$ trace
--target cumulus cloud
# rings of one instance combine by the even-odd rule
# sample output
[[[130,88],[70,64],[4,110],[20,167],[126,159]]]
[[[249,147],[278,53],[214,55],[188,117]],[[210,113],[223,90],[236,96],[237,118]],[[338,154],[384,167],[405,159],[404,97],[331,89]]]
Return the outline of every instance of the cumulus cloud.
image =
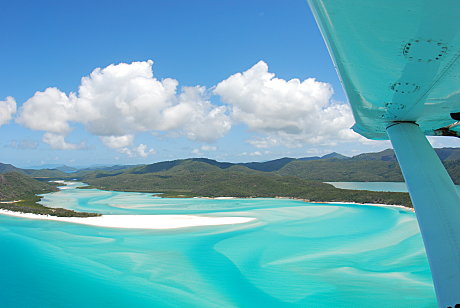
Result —
[[[196,87],[184,87],[182,92],[178,98],[178,103],[164,111],[164,118],[162,130],[173,130],[182,127],[183,133],[188,139],[192,140],[210,142],[220,138],[224,136],[226,132],[230,130],[231,126],[231,122],[230,118],[226,113],[226,106],[214,106],[207,100],[202,99],[206,96],[204,87]]]
[[[80,144],[75,144],[67,143],[65,140],[65,136],[60,134],[56,134],[47,132],[43,136],[42,141],[50,145],[53,149],[64,150],[72,150],[81,149],[85,147],[84,143]]]
[[[258,156],[267,155],[271,153],[270,151],[266,150],[262,152],[262,151],[245,152],[240,153],[239,156]]]
[[[16,112],[16,102],[14,98],[10,96],[7,96],[5,101],[0,101],[0,126],[5,124],[8,123]]]
[[[21,107],[19,116],[16,121],[28,128],[35,130],[41,130],[61,134],[69,133],[71,129],[68,122],[74,118],[74,113],[75,95],[71,93],[70,97],[56,88],[48,88],[43,92],[36,92],[34,96],[26,101]]]
[[[23,104],[17,122],[33,130],[40,130],[56,135],[45,135],[44,140],[50,144],[57,144],[50,141],[61,139],[65,142],[64,138],[71,130],[72,123],[81,123],[90,133],[101,137],[102,142],[108,147],[117,149],[126,148],[132,144],[134,134],[147,131],[155,132],[166,132],[184,136],[192,140],[210,142],[222,137],[231,127],[231,122],[225,106],[213,106],[207,96],[205,88],[197,86],[193,87],[184,87],[178,92],[178,81],[170,78],[160,80],[153,77],[152,60],[141,62],[123,63],[95,69],[89,76],[83,77],[77,93],[66,94],[56,88],[49,88],[42,92],[38,92]],[[57,143],[62,148],[73,148],[65,143]],[[148,152],[136,151],[141,156]]]
[[[125,147],[118,150],[119,152],[127,155],[131,157],[140,157],[144,158],[148,157],[148,156],[156,153],[157,152],[153,149],[148,149],[147,145],[141,144],[139,146],[131,148]]]
[[[295,79],[285,80],[268,71],[268,66],[263,60],[242,73],[235,74],[217,84],[212,92],[202,86],[180,87],[178,81],[171,78],[157,79],[152,72],[153,60],[138,62],[114,64],[93,70],[90,75],[83,77],[76,93],[65,93],[56,88],[50,88],[36,93],[21,106],[16,121],[30,129],[44,131],[43,141],[57,149],[78,149],[83,145],[68,143],[65,139],[76,124],[80,124],[90,133],[99,137],[104,145],[130,156],[146,157],[156,152],[142,144],[133,148],[133,142],[137,133],[144,132],[166,136],[182,136],[194,141],[210,143],[224,136],[231,128],[233,120],[244,124],[258,136],[248,141],[257,148],[267,148],[277,146],[302,147],[306,145],[331,146],[342,142],[363,141],[366,140],[350,129],[354,122],[350,106],[331,101],[333,91],[330,85],[311,78],[304,80]],[[8,121],[16,111],[16,102],[10,97],[0,103],[0,126]],[[223,105],[213,105],[210,100],[210,95],[218,95]],[[212,147],[194,149],[195,154],[211,151]]]
[[[290,147],[303,146],[307,144],[326,145],[347,141],[355,141],[362,138],[350,129],[354,122],[351,109],[348,105],[331,102],[333,91],[330,85],[311,78],[302,81],[298,79],[287,80],[276,78],[275,74],[268,72],[268,66],[265,62],[261,61],[243,73],[238,73],[219,83],[213,92],[221,96],[222,101],[230,105],[232,109],[232,115],[234,119],[247,125],[251,131],[261,133],[263,137],[249,141],[256,147],[263,148],[281,145],[285,145]]]
[[[115,149],[122,148],[132,145],[134,137],[133,135],[124,135],[122,136],[100,136],[101,140],[107,147]]]
[[[192,150],[192,154],[199,155],[203,155],[205,151],[206,152],[215,151],[217,150],[217,147],[215,146],[207,145],[203,145],[199,148],[196,148]]]
[[[141,157],[145,158],[146,157],[150,155],[154,154],[157,152],[153,149],[148,149],[146,145],[142,144],[141,144],[136,148],[135,149],[136,153]]]

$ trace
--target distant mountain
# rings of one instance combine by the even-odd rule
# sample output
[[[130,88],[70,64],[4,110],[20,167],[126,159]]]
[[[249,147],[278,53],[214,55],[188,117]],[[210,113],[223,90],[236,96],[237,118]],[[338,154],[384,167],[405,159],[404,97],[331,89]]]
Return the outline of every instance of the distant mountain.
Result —
[[[269,172],[278,170],[288,163],[294,160],[293,158],[284,158],[263,162],[238,163],[220,162],[211,159],[203,158],[193,158],[191,159],[176,160],[170,161],[160,162],[148,165],[140,166],[127,171],[130,173],[139,174],[143,174],[155,172],[160,172],[169,170],[177,166],[191,162],[198,162],[217,167],[221,169],[226,169],[235,166],[242,166],[254,170]]]
[[[352,159],[357,160],[378,160],[395,162],[397,161],[396,156],[393,149],[387,149],[381,152],[369,153],[365,153],[352,157]],[[460,161],[460,148],[436,148],[435,150],[442,162],[453,161]]]
[[[102,166],[96,166],[81,168],[77,169],[78,171],[76,172],[82,172],[101,171],[115,171],[129,169],[133,168],[139,165],[115,165],[109,166],[103,165],[105,166],[100,165]],[[141,166],[146,166],[144,165],[140,165]]]
[[[68,175],[64,172],[59,170],[53,169],[24,169],[18,168],[14,166],[13,165],[0,163],[0,174],[4,174],[10,172],[15,172],[23,174],[26,174],[32,177],[41,178],[56,178],[65,177]]]
[[[262,162],[240,163],[236,165],[244,166],[251,169],[260,171],[269,172],[276,171],[280,169],[295,159],[293,158],[284,157],[284,158],[277,159],[269,161],[263,162]]]
[[[307,161],[317,160],[326,159],[349,159],[350,157],[345,156],[336,152],[331,152],[333,153],[330,153],[320,157],[319,156],[307,157],[302,158],[298,158],[298,160]]]
[[[67,173],[75,168],[61,165],[62,170],[54,169],[21,169],[9,164],[0,164],[0,173],[17,172],[29,175],[36,178],[65,179],[102,178],[125,174],[146,174],[170,171],[177,172],[185,172],[210,171],[230,169],[236,171],[248,173],[252,171],[259,171],[269,173],[276,173],[284,176],[288,175],[310,180],[329,181],[404,181],[393,150],[387,149],[379,152],[359,154],[351,158],[335,152],[322,156],[308,157],[296,159],[287,157],[263,162],[236,163],[222,162],[206,158],[194,158],[160,162],[144,165],[128,165],[98,166],[82,169],[75,172]],[[435,149],[455,183],[460,184],[460,148],[442,148]]]
[[[460,160],[460,148],[438,148],[434,150],[436,151],[436,152],[442,161],[456,161]]]
[[[54,164],[47,164],[43,165],[37,166],[32,166],[25,169],[33,169],[37,170],[48,169],[53,169],[68,173],[77,171],[78,169],[74,167],[66,166],[68,165]]]
[[[58,166],[54,168],[52,168],[66,173],[70,173],[75,172],[79,169],[76,168],[64,165],[60,165],[62,166]]]
[[[68,177],[71,173],[70,174],[56,169],[41,169],[37,170],[33,169],[23,169],[20,171],[32,177],[37,178],[63,178]]]
[[[198,162],[206,164],[201,166],[211,165],[221,169],[224,169],[235,165],[231,163],[219,162],[218,161],[204,158],[193,158],[191,159],[177,160],[160,162],[148,165],[140,166],[132,169],[127,172],[137,174],[144,174],[149,173],[166,171],[178,166],[185,164],[189,164],[193,162]]]
[[[10,164],[6,164],[0,163],[0,173],[15,172],[23,173],[25,172],[21,169],[14,166]]]
[[[237,163],[221,162],[205,158],[197,158],[160,162],[148,165],[134,166],[124,166],[107,170],[81,172],[75,173],[76,177],[104,178],[124,174],[146,174],[164,172],[186,172],[190,173],[204,171],[208,172],[212,171],[229,169],[247,173],[254,171],[260,171],[268,173],[275,173],[285,176],[294,176],[308,180],[331,181],[404,181],[393,150],[388,149],[383,151],[374,153],[364,153],[351,158],[334,152],[320,157],[313,157],[297,159],[287,157],[264,162]],[[460,157],[460,148],[435,149],[444,161],[445,166],[455,182],[460,184],[460,162],[455,158]]]
[[[219,162],[215,160],[204,158],[193,158],[190,160],[200,162],[207,163],[214,166],[224,169],[228,168],[236,164],[232,163],[226,162]]]
[[[321,159],[333,159],[331,158],[338,159],[348,159],[351,157],[345,156],[344,155],[334,152],[327,154],[321,157]]]
[[[352,159],[357,160],[379,160],[383,161],[396,162],[396,157],[394,151],[391,149],[387,149],[385,150],[380,152],[372,153],[365,153],[352,157]]]
[[[318,156],[314,156],[312,157],[306,157],[296,159],[298,160],[305,161],[318,160],[322,158]]]

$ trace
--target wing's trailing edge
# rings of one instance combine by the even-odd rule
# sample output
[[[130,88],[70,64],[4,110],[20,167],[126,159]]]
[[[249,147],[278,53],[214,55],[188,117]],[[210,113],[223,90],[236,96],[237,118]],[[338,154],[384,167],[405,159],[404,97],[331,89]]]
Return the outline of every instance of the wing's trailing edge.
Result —
[[[401,167],[416,213],[429,261],[439,306],[443,308],[460,308],[460,198],[454,184],[424,135],[460,136],[460,8],[460,0],[433,0],[308,0],[335,64],[351,105],[356,123],[352,129],[370,139],[390,139]]]

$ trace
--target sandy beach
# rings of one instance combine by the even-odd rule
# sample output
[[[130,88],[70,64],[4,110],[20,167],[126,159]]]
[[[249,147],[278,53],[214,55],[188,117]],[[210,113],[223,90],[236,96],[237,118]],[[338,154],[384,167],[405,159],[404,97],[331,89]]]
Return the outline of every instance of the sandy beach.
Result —
[[[309,203],[320,204],[330,204],[335,205],[333,204],[344,205],[358,205],[363,206],[361,205],[370,206],[376,206],[380,207],[397,208],[407,210],[412,212],[416,211],[412,208],[406,206],[400,205],[376,204],[378,203],[366,203],[346,202],[342,202],[338,201],[330,202],[310,201],[305,199],[294,198],[284,197],[274,197],[277,199],[287,199],[301,201]]]
[[[344,205],[348,204],[357,205],[374,206],[383,207],[394,208],[403,209],[408,211],[415,212],[414,208],[412,208],[400,205],[394,205],[382,204],[366,203],[362,203],[344,202],[319,202],[317,203],[336,204],[344,204]],[[311,203],[315,203],[317,202],[313,202]]]
[[[224,225],[235,224],[240,224],[250,222],[255,220],[255,218],[245,217],[216,217],[189,215],[104,215],[96,217],[60,217],[16,212],[0,209],[0,214],[30,219],[47,220],[59,221],[73,223],[102,227],[117,228],[142,229],[174,229],[191,227]]]

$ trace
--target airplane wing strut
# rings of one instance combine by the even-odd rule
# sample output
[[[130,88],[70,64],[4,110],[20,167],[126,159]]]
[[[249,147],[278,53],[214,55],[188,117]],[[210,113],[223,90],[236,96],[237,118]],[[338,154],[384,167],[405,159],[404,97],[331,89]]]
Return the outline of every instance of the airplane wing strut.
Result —
[[[460,136],[460,0],[307,0],[319,26],[351,105],[356,124],[352,127],[357,133],[374,140],[391,140],[415,209],[431,270],[439,307],[444,308],[460,308],[460,198],[454,184],[425,136]]]

